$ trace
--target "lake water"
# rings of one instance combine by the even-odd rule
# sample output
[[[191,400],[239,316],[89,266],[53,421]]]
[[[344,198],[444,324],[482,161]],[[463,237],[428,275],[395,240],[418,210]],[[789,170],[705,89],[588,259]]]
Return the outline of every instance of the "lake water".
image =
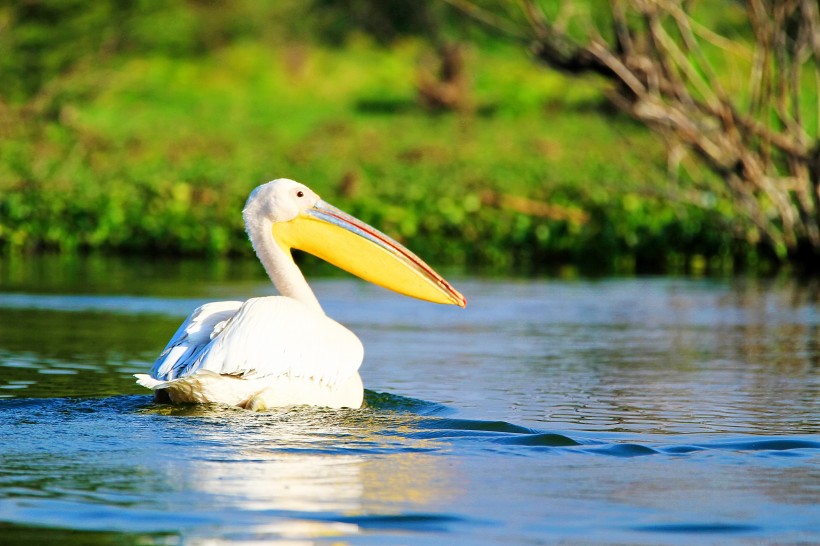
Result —
[[[263,413],[213,406],[175,407],[155,404],[130,375],[147,370],[182,319],[200,302],[273,294],[258,264],[44,259],[0,262],[0,544],[243,544],[279,542],[298,544],[809,544],[820,540],[820,283],[784,280],[644,278],[590,280],[450,278],[469,300],[466,310],[410,300],[344,276],[311,281],[328,314],[358,333],[365,346],[366,408],[355,410],[293,408]]]

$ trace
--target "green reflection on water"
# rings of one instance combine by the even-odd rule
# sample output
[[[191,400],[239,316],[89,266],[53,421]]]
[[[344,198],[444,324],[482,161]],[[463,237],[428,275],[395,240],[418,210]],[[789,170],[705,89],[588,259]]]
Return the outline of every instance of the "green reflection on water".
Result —
[[[193,296],[204,292],[210,284],[228,281],[239,283],[254,283],[267,280],[258,262],[250,255],[234,258],[221,258],[209,260],[193,259],[130,257],[55,255],[32,256],[7,255],[0,258],[0,290],[37,293],[94,294],[146,294],[171,297]]]
[[[134,383],[132,373],[143,371],[149,367],[179,323],[179,319],[159,316],[37,310],[4,309],[0,329],[0,365],[3,371],[0,381],[0,396],[24,396],[39,397],[62,396],[96,396],[142,392]]]
[[[56,544],[63,546],[108,546],[113,544],[122,545],[148,545],[179,544],[178,535],[174,534],[154,533],[130,533],[99,531],[90,531],[19,525],[0,522],[0,544],[8,545],[21,544],[19,545]]]

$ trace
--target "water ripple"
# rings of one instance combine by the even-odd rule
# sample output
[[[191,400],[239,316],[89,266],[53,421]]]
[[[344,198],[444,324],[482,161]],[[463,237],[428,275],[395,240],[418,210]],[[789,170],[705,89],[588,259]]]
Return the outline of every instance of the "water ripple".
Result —
[[[638,531],[660,533],[691,534],[724,534],[751,533],[760,531],[759,526],[734,524],[712,523],[678,523],[676,524],[663,524],[634,527],[632,529]]]
[[[242,435],[244,430],[261,436],[255,443],[263,442],[270,436],[278,436],[278,441],[267,448],[282,453],[318,454],[435,453],[443,449],[495,450],[494,445],[534,456],[545,452],[529,449],[548,447],[585,454],[626,458],[651,455],[694,456],[705,453],[742,454],[789,454],[809,456],[820,456],[820,442],[810,437],[776,437],[738,436],[706,441],[693,441],[695,435],[688,435],[686,444],[634,442],[629,434],[568,434],[530,428],[503,421],[488,421],[439,417],[430,414],[449,411],[445,406],[411,398],[367,391],[368,407],[360,410],[331,411],[320,408],[289,408],[258,414],[243,410],[215,405],[170,406],[154,404],[148,396],[133,395],[98,398],[5,399],[0,402],[0,417],[4,423],[40,427],[33,433],[47,443],[50,430],[57,430],[79,419],[87,424],[84,430],[92,430],[111,420],[133,423],[139,414],[154,416],[154,425],[164,426],[157,418],[188,418],[193,426],[198,420],[210,430],[205,437],[201,430],[191,441],[190,447],[200,448],[209,441],[221,446],[248,445],[252,437]],[[114,435],[114,443],[127,443],[128,439]],[[217,460],[206,454],[201,460]],[[367,435],[362,435],[362,427],[367,427]],[[188,445],[185,440],[180,440],[182,446]]]
[[[179,316],[185,316],[194,309],[209,300],[201,299],[169,298],[161,298],[142,296],[101,295],[32,294],[26,293],[0,293],[0,308],[7,309],[73,312],[87,311],[133,315],[138,314],[145,314]]]
[[[0,290],[0,542],[87,544],[273,541],[380,543],[411,542],[489,544],[584,543],[819,542],[818,465],[820,454],[817,419],[820,306],[815,293],[779,285],[751,287],[730,282],[669,280],[466,282],[465,291],[474,294],[467,311],[422,305],[350,282],[316,283],[328,314],[354,329],[368,349],[362,372],[367,385],[389,393],[367,391],[365,408],[339,411],[295,407],[260,414],[213,405],[171,406],[155,405],[129,374],[147,369],[182,318],[208,296],[270,294],[269,286],[203,285],[189,291],[189,276],[163,291],[140,289],[141,296],[59,294],[28,282]],[[72,290],[114,291],[83,279]],[[71,533],[44,531],[43,526],[70,529]],[[411,393],[425,400],[391,393]]]

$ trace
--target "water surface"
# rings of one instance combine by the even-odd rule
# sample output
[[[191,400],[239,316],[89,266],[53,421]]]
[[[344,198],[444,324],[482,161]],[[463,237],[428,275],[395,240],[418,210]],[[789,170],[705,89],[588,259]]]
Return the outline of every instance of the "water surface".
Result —
[[[367,349],[362,374],[367,389],[366,406],[358,410],[290,408],[260,414],[216,406],[175,407],[155,404],[130,375],[146,370],[188,311],[204,301],[273,294],[257,264],[48,259],[0,264],[0,543],[129,544],[209,544],[266,542],[380,544],[433,543],[495,544],[588,543],[673,544],[804,544],[820,542],[820,312],[816,282],[670,279],[540,280],[451,279],[468,298],[467,310],[416,302],[346,277],[311,281],[327,312],[359,335]]]

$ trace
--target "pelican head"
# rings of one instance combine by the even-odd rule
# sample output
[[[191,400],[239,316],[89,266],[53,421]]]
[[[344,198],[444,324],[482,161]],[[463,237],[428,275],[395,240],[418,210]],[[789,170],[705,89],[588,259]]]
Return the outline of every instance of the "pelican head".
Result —
[[[259,237],[271,237],[277,246],[292,262],[291,249],[298,249],[314,255],[365,280],[407,296],[437,303],[466,306],[466,299],[427,264],[398,242],[376,229],[320,199],[318,195],[303,184],[287,179],[278,179],[262,185],[253,190],[248,199],[243,214],[248,232],[261,259],[266,262],[259,250],[265,243],[255,240]]]

